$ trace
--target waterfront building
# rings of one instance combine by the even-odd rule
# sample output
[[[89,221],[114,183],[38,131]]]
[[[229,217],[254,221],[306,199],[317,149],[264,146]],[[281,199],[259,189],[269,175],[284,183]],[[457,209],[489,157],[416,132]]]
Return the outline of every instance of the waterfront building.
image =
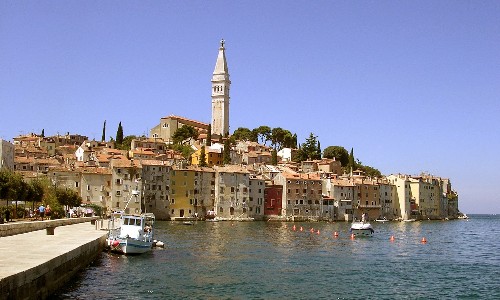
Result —
[[[282,208],[283,200],[282,202],[283,192],[283,185],[265,185],[265,196],[264,215],[267,217],[278,216],[282,216]]]
[[[347,179],[329,178],[331,179],[323,179],[323,195],[328,199],[333,199],[333,207],[331,207],[329,202],[327,207],[323,209],[329,212],[323,217],[328,217],[334,220],[351,221],[353,217],[353,206],[355,191],[355,185],[352,180]]]
[[[355,206],[354,217],[360,220],[363,213],[366,213],[369,219],[375,219],[379,217],[381,213],[381,207],[380,200],[379,187],[376,181],[369,179],[364,176],[354,176],[355,188]]]
[[[248,217],[248,212],[247,212],[249,196],[249,182],[250,172],[245,168],[234,165],[231,165],[222,167],[218,166],[214,167],[215,171],[215,210],[218,217],[223,218],[244,218]],[[262,186],[262,199],[264,189]]]
[[[14,144],[2,139],[0,139],[0,170],[8,170],[13,171],[14,169],[14,163],[15,149]]]
[[[142,171],[142,167],[138,161],[120,158],[112,159],[110,163],[110,167],[112,171],[112,192],[111,197],[112,205],[111,203],[112,210],[119,211],[125,211],[125,213],[139,213],[144,210],[141,204],[141,198],[142,184],[140,178]]]
[[[253,218],[257,220],[261,220],[263,218],[265,209],[265,197],[266,186],[265,181],[262,176],[250,175],[249,180],[249,196],[247,204],[246,202],[246,207],[243,207],[242,213],[247,213],[247,216]],[[278,201],[277,199],[274,201]],[[245,206],[245,204],[242,205]]]
[[[96,167],[87,167],[89,166],[76,169],[75,171],[79,172],[81,181],[78,192],[82,199],[82,204],[92,204],[100,206],[104,208],[104,212],[111,211],[112,207],[111,208],[112,174],[110,168]]]
[[[411,206],[411,193],[409,177],[408,175],[399,174],[395,175],[393,174],[386,177],[390,183],[394,185],[396,189],[396,200],[394,204],[395,210],[395,214],[404,220],[412,219],[411,211],[412,207]]]
[[[282,208],[282,215],[295,218],[296,219],[319,219],[321,214],[322,192],[322,182],[317,174],[306,174],[300,173],[282,172],[275,177],[273,183],[276,185],[283,185]]]
[[[412,216],[419,219],[438,219],[439,217],[440,189],[438,185],[438,181],[436,179],[429,176],[413,176],[409,178],[410,184],[411,194]]]
[[[229,133],[229,113],[230,91],[230,86],[231,82],[229,78],[229,73],[225,53],[225,41],[221,40],[217,58],[211,82],[212,82],[212,109],[211,130],[214,135],[224,136]]]
[[[400,216],[396,214],[395,203],[398,203],[397,198],[396,186],[390,183],[385,178],[378,181],[381,209],[381,213],[380,218],[385,218],[389,220],[395,219]]]
[[[171,166],[170,164],[164,161],[152,160],[141,160],[142,172],[141,178],[143,190],[142,191],[142,197],[144,204],[144,212],[148,212],[154,213],[157,219],[162,220],[166,220],[170,218],[169,207],[170,202],[169,197]]]

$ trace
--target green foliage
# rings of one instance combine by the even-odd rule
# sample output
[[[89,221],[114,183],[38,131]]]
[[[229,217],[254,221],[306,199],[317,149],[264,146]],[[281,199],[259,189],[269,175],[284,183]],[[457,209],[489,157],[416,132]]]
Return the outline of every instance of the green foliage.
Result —
[[[82,198],[79,196],[77,192],[70,189],[66,189],[58,188],[56,190],[56,197],[59,204],[64,205],[71,207],[73,207],[80,206],[82,202]]]
[[[192,126],[188,125],[184,125],[176,130],[173,135],[173,140],[175,144],[183,144],[186,140],[189,144],[189,140],[198,138],[198,131]]]
[[[257,137],[257,141],[261,144],[266,145],[266,143],[270,140],[271,136],[271,128],[268,126],[260,126],[252,131],[255,136]]]
[[[349,155],[349,161],[348,165],[349,171],[353,171],[356,170],[356,165],[353,152],[353,148],[352,147]]]
[[[338,161],[340,161],[342,167],[346,167],[349,163],[349,154],[347,150],[343,147],[339,146],[329,146],[323,150],[323,157],[331,159],[334,158]]]
[[[137,136],[133,135],[129,135],[124,138],[121,144],[116,148],[123,150],[130,150],[131,148],[131,144],[132,140],[137,139]]]
[[[170,146],[170,148],[180,153],[185,159],[190,160],[191,156],[194,152],[194,151],[191,146],[187,145],[179,144],[174,144]]]
[[[232,137],[234,137],[234,139],[242,141],[257,141],[257,137],[255,133],[251,130],[247,128],[241,127],[240,127],[234,131]]]
[[[297,152],[297,154],[294,160],[294,161],[299,162],[307,160],[312,160],[321,159],[321,154],[318,143],[317,137],[316,135],[315,137],[313,133],[310,133],[310,135],[306,140],[299,148]]]
[[[377,169],[374,168],[370,166],[366,166],[358,163],[357,168],[358,169],[362,170],[365,174],[366,175],[372,177],[382,177],[382,176],[381,172]]]
[[[119,122],[119,123],[116,135],[116,142],[117,148],[121,147],[121,146],[123,142],[124,135],[123,134],[123,128],[121,122]]]
[[[231,163],[230,150],[230,141],[227,137],[224,142],[223,157],[223,164],[229,164]]]
[[[102,136],[101,141],[105,142],[103,141],[105,141],[106,131],[106,120],[105,120],[103,125]]]
[[[199,166],[201,167],[205,167],[207,166],[206,159],[205,146],[202,146],[201,148],[200,157]]]
[[[211,124],[209,124],[208,127],[207,137],[206,142],[206,146],[211,146],[212,142]]]
[[[45,137],[44,129],[43,128],[40,136],[43,138]]]
[[[271,165],[277,165],[278,163],[277,152],[274,148],[271,152]]]

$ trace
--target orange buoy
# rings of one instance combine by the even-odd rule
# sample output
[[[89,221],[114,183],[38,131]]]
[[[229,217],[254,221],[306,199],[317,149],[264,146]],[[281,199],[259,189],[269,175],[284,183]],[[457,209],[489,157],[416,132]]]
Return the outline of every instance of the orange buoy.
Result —
[[[318,228],[317,232],[318,236],[320,234],[320,230]]]
[[[338,237],[339,236],[338,232],[334,232],[334,237]]]
[[[424,236],[421,241],[421,243],[426,243],[427,241]]]
[[[355,238],[355,234],[353,232],[351,235],[351,239],[354,239]]]
[[[393,235],[390,237],[390,241],[394,241],[395,239]]]
[[[312,233],[314,233],[314,228],[311,228],[310,231]]]
[[[295,232],[296,228],[296,227],[297,226],[293,225],[293,229]]]
[[[301,225],[300,230],[301,231],[303,231],[303,227]]]

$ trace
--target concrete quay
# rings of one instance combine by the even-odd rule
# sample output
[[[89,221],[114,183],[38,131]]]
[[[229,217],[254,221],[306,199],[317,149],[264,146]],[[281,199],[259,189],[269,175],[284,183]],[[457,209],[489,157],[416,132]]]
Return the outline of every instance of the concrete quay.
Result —
[[[14,235],[0,237],[0,299],[47,299],[70,279],[76,273],[90,264],[104,248],[107,231],[96,230],[96,225],[87,220],[87,222],[55,227],[48,221],[39,221],[35,223],[48,223],[39,225],[40,230]],[[54,228],[52,236],[49,231],[43,229],[48,227]]]

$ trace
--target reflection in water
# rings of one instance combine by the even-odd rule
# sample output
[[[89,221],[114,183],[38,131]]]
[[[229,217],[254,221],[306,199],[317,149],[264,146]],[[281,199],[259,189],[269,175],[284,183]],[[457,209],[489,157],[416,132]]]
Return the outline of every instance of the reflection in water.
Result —
[[[348,223],[218,222],[198,222],[192,227],[173,222],[158,222],[157,239],[165,242],[166,247],[140,256],[122,256],[105,253],[69,286],[55,297],[61,299],[174,299],[181,298],[204,299],[236,298],[281,299],[289,298],[322,299],[342,298],[346,299],[369,298],[383,299],[406,298],[478,298],[500,298],[500,286],[497,279],[500,274],[500,258],[494,255],[500,242],[500,234],[489,229],[499,227],[500,218],[473,218],[468,221],[441,221],[374,223],[375,233],[373,237],[350,239]],[[419,242],[424,235],[428,241],[425,245]],[[333,232],[338,232],[340,236],[334,237]],[[388,239],[394,235],[394,242]]]

